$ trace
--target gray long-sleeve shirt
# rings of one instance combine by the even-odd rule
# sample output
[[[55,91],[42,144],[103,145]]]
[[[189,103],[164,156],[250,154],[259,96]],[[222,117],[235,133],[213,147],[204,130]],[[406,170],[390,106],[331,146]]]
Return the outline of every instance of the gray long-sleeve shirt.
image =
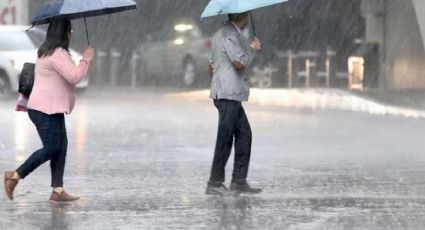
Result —
[[[212,57],[210,61],[214,68],[213,76],[212,80],[210,98],[215,99],[223,99],[241,101],[247,101],[249,97],[249,84],[245,75],[245,70],[241,71],[236,70],[233,65],[233,61],[238,61],[246,67],[252,62],[255,52],[242,37],[239,31],[234,25],[229,23],[225,25],[215,33],[212,39]]]

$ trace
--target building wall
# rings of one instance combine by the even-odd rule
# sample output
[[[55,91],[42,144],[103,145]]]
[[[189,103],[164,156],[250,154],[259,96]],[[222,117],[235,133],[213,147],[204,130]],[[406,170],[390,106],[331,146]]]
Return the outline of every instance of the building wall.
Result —
[[[421,0],[363,0],[363,13],[366,20],[366,42],[379,44],[380,52],[381,71],[380,77],[380,87],[394,89],[425,89],[425,50],[424,46],[425,42],[425,1]]]
[[[415,9],[415,6],[412,0],[389,0],[386,9],[385,36],[384,40],[385,44],[386,56],[385,61],[387,81],[389,87],[397,89],[425,89],[425,73],[424,69],[425,65],[425,53],[424,44],[416,11],[425,13],[425,9]]]

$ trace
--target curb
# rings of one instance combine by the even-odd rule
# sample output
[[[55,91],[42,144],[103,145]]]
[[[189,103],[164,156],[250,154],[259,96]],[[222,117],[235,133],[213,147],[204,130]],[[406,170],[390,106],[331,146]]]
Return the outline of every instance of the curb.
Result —
[[[425,119],[425,111],[406,108],[388,105],[342,90],[336,89],[251,89],[251,93],[249,103],[267,106],[278,106],[292,108],[302,108],[316,110],[330,110],[347,111],[365,113],[376,115],[383,115],[396,116],[410,118],[416,118]],[[177,97],[192,101],[200,101],[209,100],[209,90],[199,90],[201,91],[196,91],[181,93],[176,93],[168,94],[167,97]]]

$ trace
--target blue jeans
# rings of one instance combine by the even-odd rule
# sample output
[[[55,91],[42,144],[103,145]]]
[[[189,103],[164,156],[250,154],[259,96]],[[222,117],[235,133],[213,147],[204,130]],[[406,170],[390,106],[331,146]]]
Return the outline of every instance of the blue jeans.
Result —
[[[29,110],[28,113],[29,117],[36,127],[42,142],[43,147],[32,154],[16,171],[22,179],[24,178],[41,165],[50,159],[50,165],[52,178],[51,187],[63,187],[63,179],[67,149],[68,142],[67,138],[64,114],[58,114],[48,115],[35,110]]]
[[[214,100],[214,104],[219,113],[219,118],[218,131],[214,156],[209,183],[213,185],[219,185],[225,181],[225,168],[231,153],[234,140],[235,150],[235,156],[232,182],[241,184],[246,183],[251,154],[252,132],[249,122],[241,102],[237,101],[227,100],[220,99],[222,100]]]

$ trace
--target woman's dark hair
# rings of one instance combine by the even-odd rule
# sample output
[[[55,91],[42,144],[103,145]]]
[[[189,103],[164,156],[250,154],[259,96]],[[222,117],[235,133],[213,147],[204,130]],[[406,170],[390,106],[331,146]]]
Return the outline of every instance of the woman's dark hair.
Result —
[[[228,14],[228,18],[229,22],[232,22],[237,23],[243,20],[247,17],[249,16],[249,12],[244,12],[242,13]]]
[[[57,18],[52,21],[49,25],[46,36],[46,40],[41,46],[38,51],[38,58],[41,58],[51,56],[57,48],[62,48],[69,51],[69,43],[70,45],[69,32],[70,34],[72,29],[71,25],[71,21],[67,18]]]

